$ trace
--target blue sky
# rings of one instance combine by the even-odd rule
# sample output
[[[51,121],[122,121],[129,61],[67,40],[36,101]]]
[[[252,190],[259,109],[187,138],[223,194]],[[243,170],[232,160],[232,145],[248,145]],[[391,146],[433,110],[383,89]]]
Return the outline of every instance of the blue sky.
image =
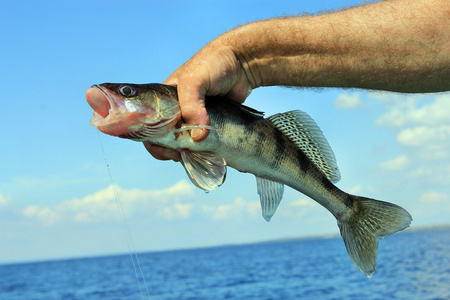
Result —
[[[130,82],[137,83],[160,82],[215,36],[240,24],[270,17],[333,9],[355,4],[359,1],[171,1],[169,5],[157,1],[1,1],[0,6],[0,30],[2,34],[0,52],[0,98],[2,102],[0,160],[0,262],[10,262],[86,256],[128,252],[126,239],[96,129],[88,124],[92,112],[84,97],[85,90],[93,84],[105,82]],[[447,223],[450,209],[450,94],[412,95],[334,89],[314,90],[270,87],[254,90],[246,104],[269,115],[298,108],[309,113],[321,128],[335,153],[342,177],[337,186],[348,192],[396,203],[406,208],[413,217],[413,227]],[[261,216],[254,176],[230,170],[223,186],[207,194],[191,185],[180,163],[155,161],[141,144],[100,134],[101,139],[136,250],[141,251],[187,248],[325,234],[338,234],[337,222],[329,212],[305,196],[288,188],[277,212],[269,224]]]

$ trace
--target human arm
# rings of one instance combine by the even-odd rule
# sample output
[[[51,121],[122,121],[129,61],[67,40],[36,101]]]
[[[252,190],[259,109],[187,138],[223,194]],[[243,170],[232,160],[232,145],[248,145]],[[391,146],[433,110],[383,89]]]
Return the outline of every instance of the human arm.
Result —
[[[251,81],[252,87],[278,85],[289,86],[358,88],[410,93],[420,93],[445,91],[450,89],[450,2],[446,0],[424,0],[414,1],[392,0],[377,3],[332,14],[300,18],[289,18],[269,20],[243,26],[219,38],[217,42],[232,48]]]

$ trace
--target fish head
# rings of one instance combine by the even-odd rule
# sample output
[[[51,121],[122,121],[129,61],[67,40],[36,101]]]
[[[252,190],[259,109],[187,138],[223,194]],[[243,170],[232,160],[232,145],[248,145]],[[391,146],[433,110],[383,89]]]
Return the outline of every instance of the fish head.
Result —
[[[86,99],[93,110],[93,116],[90,121],[90,124],[96,127],[102,132],[109,135],[140,141],[146,140],[151,141],[152,139],[164,136],[174,129],[176,125],[181,119],[181,113],[178,100],[176,87],[159,84],[128,84],[102,83],[104,84],[94,85],[86,91]]]

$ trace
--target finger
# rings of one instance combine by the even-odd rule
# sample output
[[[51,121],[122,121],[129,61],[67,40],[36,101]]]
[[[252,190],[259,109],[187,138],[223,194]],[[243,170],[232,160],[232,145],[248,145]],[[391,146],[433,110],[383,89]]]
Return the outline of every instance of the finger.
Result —
[[[178,84],[178,77],[176,73],[178,72],[174,72],[174,73],[170,75],[167,79],[162,82],[162,84],[170,85],[175,86],[179,85]]]
[[[180,81],[178,88],[179,99],[182,117],[185,123],[195,125],[210,125],[210,120],[205,107],[205,89],[199,84],[192,83],[192,79],[191,82],[187,83]],[[204,129],[195,129],[191,131],[191,136],[194,141],[200,141],[206,138],[208,134],[208,130]]]
[[[181,160],[181,156],[179,152],[172,149],[167,148],[154,144],[147,142],[143,142],[144,145],[147,150],[155,159],[162,160],[173,160],[177,162]]]
[[[178,85],[178,83],[180,75],[181,74],[183,73],[186,66],[186,63],[185,63],[175,70],[167,79],[162,82],[164,84],[176,86]]]

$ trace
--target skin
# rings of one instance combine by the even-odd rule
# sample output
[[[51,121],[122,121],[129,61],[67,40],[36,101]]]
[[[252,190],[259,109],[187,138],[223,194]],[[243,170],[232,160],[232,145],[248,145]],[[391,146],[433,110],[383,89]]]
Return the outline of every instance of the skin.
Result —
[[[163,83],[177,86],[182,115],[186,124],[209,125],[209,119],[204,106],[205,96],[224,96],[240,103],[244,102],[253,89],[264,86],[333,87],[379,90],[407,93],[430,93],[450,90],[450,0],[390,0],[326,15],[272,19],[248,24],[225,33],[209,43],[166,79]],[[178,152],[148,143],[144,143],[147,150],[157,159],[181,160]],[[190,133],[194,141],[202,141],[208,134],[208,130],[196,129]]]

